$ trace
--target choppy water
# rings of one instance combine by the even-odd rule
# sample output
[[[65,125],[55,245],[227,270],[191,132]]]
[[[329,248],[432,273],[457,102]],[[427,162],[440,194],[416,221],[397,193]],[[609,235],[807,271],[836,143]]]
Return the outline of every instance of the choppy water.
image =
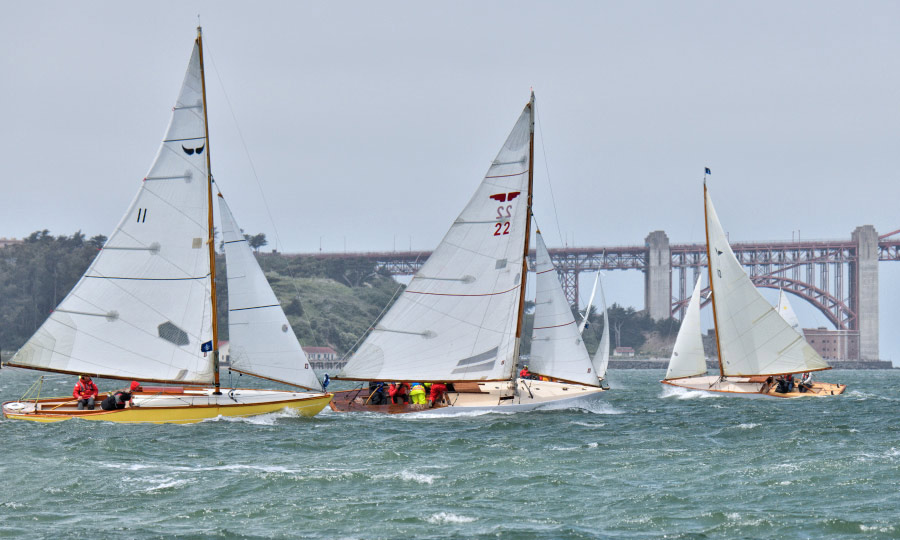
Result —
[[[55,424],[0,421],[0,537],[55,538],[88,537],[97,538],[240,537],[263,538],[603,538],[900,538],[900,370],[827,372],[821,379],[850,383],[848,393],[836,399],[751,400],[690,394],[661,388],[662,371],[623,371],[611,373],[612,391],[583,407],[512,414],[488,414],[435,418],[409,416],[341,415],[327,410],[311,420],[280,413],[248,420],[221,420],[192,425],[139,426],[71,421]],[[38,377],[33,371],[0,370],[0,399],[15,399]],[[74,382],[73,377],[47,375],[44,394],[66,395]]]

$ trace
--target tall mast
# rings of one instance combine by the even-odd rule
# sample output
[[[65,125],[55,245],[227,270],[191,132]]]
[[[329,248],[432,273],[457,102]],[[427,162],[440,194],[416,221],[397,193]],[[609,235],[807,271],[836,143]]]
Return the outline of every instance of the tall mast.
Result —
[[[516,331],[516,337],[511,379],[515,379],[516,373],[516,365],[518,361],[524,315],[526,281],[528,270],[528,260],[530,240],[530,226],[532,214],[533,175],[534,153],[534,110],[535,96],[532,90],[528,106],[530,113],[530,129],[528,183],[524,248],[522,267],[518,313]]]
[[[210,269],[211,292],[212,342],[212,365],[214,376],[215,394],[220,395],[219,357],[218,344],[218,320],[216,292],[215,244],[213,235],[214,229],[213,210],[211,162],[210,157],[206,92],[202,40],[202,28],[197,26],[198,35],[196,41],[198,47],[202,92],[204,123],[206,142],[207,179],[208,211],[208,240],[207,238]]]
[[[704,178],[704,215],[708,265],[709,281],[712,303],[717,350],[717,356],[720,373],[720,377],[724,377],[724,371],[722,361],[717,319],[716,301],[716,297],[713,284],[713,277],[712,260],[709,239],[707,203],[708,199],[706,183]]]

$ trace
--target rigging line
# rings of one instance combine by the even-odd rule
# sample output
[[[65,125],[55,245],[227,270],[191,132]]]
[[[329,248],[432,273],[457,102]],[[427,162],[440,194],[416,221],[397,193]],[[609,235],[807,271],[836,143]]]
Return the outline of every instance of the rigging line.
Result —
[[[231,115],[247,158],[271,224],[275,233],[276,249],[281,245],[280,237],[264,192],[262,188],[260,180],[245,139],[242,132],[226,90],[219,71],[207,42],[206,52],[213,66]]]
[[[238,122],[220,74],[210,49],[207,41],[206,53],[212,64],[233,120],[252,172],[262,199],[275,236],[275,249],[278,250],[281,243],[279,233],[263,190],[261,184],[260,180],[244,137]],[[287,270],[298,301],[301,295],[293,269],[291,265],[287,265]],[[318,345],[315,332],[305,312],[300,317],[306,324],[309,327],[311,336],[315,345]]]
[[[544,159],[546,174],[547,172],[548,184],[550,189],[551,199],[554,211],[554,215],[556,220],[558,234],[560,239],[560,245],[565,246],[565,242],[562,240],[561,229],[559,221],[557,208],[551,180],[546,152],[544,145],[544,138],[542,130],[542,123],[540,120],[537,108],[535,108],[535,114],[538,120],[537,124],[541,142],[541,147]],[[533,168],[533,163],[529,165]]]

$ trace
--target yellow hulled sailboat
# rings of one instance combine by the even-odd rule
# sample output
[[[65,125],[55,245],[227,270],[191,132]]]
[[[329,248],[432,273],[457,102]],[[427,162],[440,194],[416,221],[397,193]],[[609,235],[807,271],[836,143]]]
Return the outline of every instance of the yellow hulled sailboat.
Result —
[[[116,410],[78,410],[71,398],[40,398],[39,391],[2,405],[4,417],[52,423],[73,418],[130,423],[190,423],[220,416],[246,417],[290,408],[305,416],[313,416],[327,406],[333,396],[322,389],[280,305],[220,193],[218,197],[228,277],[231,370],[296,387],[292,390],[222,389],[220,385],[215,271],[213,192],[207,122],[202,37],[199,28],[185,77],[163,142],[128,211],[81,279],[45,322],[6,365],[35,370],[143,382],[142,389],[133,395],[133,406]]]

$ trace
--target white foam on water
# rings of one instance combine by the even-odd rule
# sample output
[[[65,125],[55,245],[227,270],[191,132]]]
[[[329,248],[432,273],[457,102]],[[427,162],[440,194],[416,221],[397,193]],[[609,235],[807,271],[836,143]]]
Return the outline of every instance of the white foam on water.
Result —
[[[390,415],[391,417],[400,418],[406,420],[430,419],[439,418],[451,418],[474,417],[491,414],[508,415],[512,415],[517,413],[517,411],[489,410],[471,410],[467,411],[463,409],[458,412],[442,412],[438,413],[420,412],[407,413],[405,414]]]
[[[99,465],[102,467],[117,469],[122,469],[131,471],[135,471],[144,469],[148,469],[158,467],[154,465],[136,464],[112,463],[100,463]]]
[[[281,410],[266,414],[243,417],[238,417],[224,416],[220,415],[214,418],[202,420],[200,423],[215,422],[231,422],[246,423],[256,425],[263,425],[267,426],[274,425],[278,419],[285,418],[292,418],[300,416],[298,411],[290,408],[286,408]],[[191,424],[183,424],[189,426]]]
[[[860,530],[863,532],[876,532],[887,533],[895,531],[895,527],[888,525],[868,525],[860,524]]]
[[[761,425],[762,424],[754,423],[743,423],[736,426],[739,429],[752,429],[757,427]]]
[[[439,477],[420,473],[416,473],[411,471],[403,470],[399,472],[398,476],[401,480],[406,481],[410,481],[422,484],[430,485]]]
[[[663,399],[673,397],[680,400],[699,399],[716,398],[723,397],[715,393],[698,390],[691,390],[684,388],[665,385],[659,397]]]
[[[154,492],[171,488],[174,488],[188,483],[188,480],[183,479],[167,478],[162,478],[157,485],[147,488],[141,491],[148,492]]]
[[[584,427],[597,428],[604,427],[607,425],[602,422],[593,423],[577,421],[572,421],[571,424]]]
[[[458,515],[446,512],[440,512],[432,515],[424,520],[428,522],[434,524],[463,523],[470,523],[476,521],[476,518]]]

